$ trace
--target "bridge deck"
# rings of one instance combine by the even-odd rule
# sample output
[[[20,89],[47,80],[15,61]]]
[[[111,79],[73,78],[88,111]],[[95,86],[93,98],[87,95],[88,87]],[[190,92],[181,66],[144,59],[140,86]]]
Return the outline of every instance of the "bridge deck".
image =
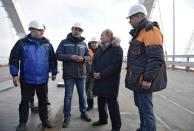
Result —
[[[190,72],[186,72],[177,70],[168,70],[168,87],[163,91],[154,94],[154,105],[157,121],[157,127],[158,131],[194,131],[194,106],[193,102],[194,96],[194,87],[193,89],[194,81],[194,73]],[[71,122],[69,128],[61,128],[61,124],[63,119],[63,115],[62,111],[64,94],[64,88],[58,88],[56,85],[57,83],[62,81],[61,74],[59,74],[56,81],[49,81],[49,98],[51,102],[51,110],[49,114],[49,118],[54,126],[54,128],[50,129],[45,129],[45,131],[86,131],[84,130],[93,131],[109,131],[111,128],[110,121],[109,124],[104,126],[95,128],[91,126],[91,123],[84,122],[80,119],[80,115],[78,105],[78,100],[76,88],[74,91],[74,95],[72,101],[72,117]],[[0,93],[0,123],[1,131],[14,131],[18,123],[18,107],[20,100],[20,88],[16,88],[12,88],[8,90],[4,91]],[[119,98],[120,109],[122,120],[122,126],[121,131],[134,131],[139,125],[139,121],[137,109],[134,105],[132,92],[125,88],[124,85],[125,70],[123,69],[122,71]],[[38,114],[33,114],[29,113],[28,130],[31,131],[39,131],[43,130],[41,126]],[[96,101],[95,97],[95,107],[93,111],[88,112],[90,117],[92,117],[92,121],[98,120]],[[1,69],[1,77],[4,81],[0,81],[0,88],[2,88],[2,83],[5,82],[4,77],[10,78],[6,76],[7,72],[7,68]],[[7,82],[11,84],[11,80]]]

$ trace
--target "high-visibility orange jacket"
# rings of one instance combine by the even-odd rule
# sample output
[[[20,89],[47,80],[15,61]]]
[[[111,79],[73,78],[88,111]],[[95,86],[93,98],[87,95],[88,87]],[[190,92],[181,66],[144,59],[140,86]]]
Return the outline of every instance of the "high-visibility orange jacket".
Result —
[[[93,61],[94,54],[95,54],[93,50],[91,48],[89,51],[90,60],[89,58],[89,64],[92,65]]]
[[[167,83],[166,70],[164,57],[163,48],[163,38],[162,34],[158,28],[152,25],[152,23],[147,21],[148,20],[144,19],[139,24],[137,28],[132,30],[132,33],[131,33],[133,37],[131,43],[130,41],[130,46],[128,51],[127,62],[127,73],[126,77],[125,82],[126,87],[134,91],[141,92],[151,92],[161,90],[165,88]],[[143,80],[147,81],[152,83],[151,88],[146,90],[141,87]]]

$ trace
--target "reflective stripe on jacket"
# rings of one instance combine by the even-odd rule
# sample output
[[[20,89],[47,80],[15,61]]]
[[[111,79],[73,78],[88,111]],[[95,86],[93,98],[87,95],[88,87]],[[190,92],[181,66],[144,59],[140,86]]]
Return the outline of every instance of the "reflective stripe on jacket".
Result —
[[[89,51],[85,42],[84,43],[85,38],[81,37],[78,39],[72,36],[72,33],[69,33],[66,39],[62,40],[57,49],[56,53],[57,59],[63,62],[63,77],[64,79],[81,78],[86,78],[86,62],[90,61],[89,60],[89,55],[88,53]],[[70,59],[72,55],[76,55],[81,56],[85,59],[84,60],[83,62],[76,62]]]

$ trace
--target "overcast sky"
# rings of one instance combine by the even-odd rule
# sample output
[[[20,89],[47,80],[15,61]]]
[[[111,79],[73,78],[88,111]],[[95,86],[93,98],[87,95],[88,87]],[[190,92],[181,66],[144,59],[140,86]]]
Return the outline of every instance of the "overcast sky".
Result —
[[[127,50],[128,46],[128,40],[129,42],[128,34],[130,26],[129,27],[128,20],[124,18],[127,16],[128,12],[130,6],[138,2],[137,0],[80,0],[57,0],[53,1],[43,0],[34,0],[31,2],[24,0],[17,0],[19,1],[24,13],[25,12],[24,16],[29,24],[30,19],[39,19],[45,23],[47,30],[45,35],[50,38],[54,46],[56,47],[62,39],[66,38],[66,36],[71,30],[71,28],[75,21],[81,21],[84,26],[84,31],[83,35],[86,39],[86,42],[90,40],[94,36],[100,38],[101,31],[107,28],[110,28],[116,36],[120,37],[122,41],[122,45],[123,49]],[[34,7],[37,10],[33,10]]]
[[[101,31],[109,27],[113,31],[114,35],[121,38],[121,46],[126,53],[129,45],[128,43],[131,37],[128,33],[131,28],[128,22],[125,18],[128,14],[129,7],[139,1],[137,0],[12,0],[18,5],[20,5],[20,13],[26,29],[27,31],[27,26],[30,21],[36,19],[41,20],[45,24],[47,29],[44,35],[49,38],[53,45],[55,50],[62,39],[66,38],[66,36],[71,30],[72,25],[77,21],[81,21],[84,25],[84,31],[83,35],[86,39],[86,43],[94,36],[100,38]],[[175,0],[176,18],[176,54],[183,54],[185,46],[188,42],[192,32],[194,28],[194,21],[193,17],[194,11],[194,0]],[[164,37],[165,41],[165,48],[168,54],[172,54],[173,41],[172,32],[172,19],[172,6],[173,8],[172,0],[159,0],[161,12],[162,20],[161,22],[159,12],[158,3],[156,3],[156,6],[151,17],[151,20],[155,20],[162,24]],[[5,42],[7,39],[11,39],[6,44],[10,43],[5,50],[0,51],[0,56],[7,56],[8,53],[13,45],[13,39],[16,40],[19,38],[12,37],[9,28],[2,27],[2,18],[4,24],[8,23],[5,18],[5,14],[1,13],[0,15],[1,23],[0,28],[4,30],[0,32],[1,37],[3,33],[3,37]],[[2,44],[0,46],[5,46],[4,42],[1,42]],[[0,41],[3,41],[2,39]]]

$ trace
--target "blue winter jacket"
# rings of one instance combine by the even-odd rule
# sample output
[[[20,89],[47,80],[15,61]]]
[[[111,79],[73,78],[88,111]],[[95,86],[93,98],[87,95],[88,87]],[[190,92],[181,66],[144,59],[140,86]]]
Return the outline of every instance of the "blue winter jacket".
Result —
[[[9,61],[10,73],[13,77],[18,75],[19,69],[20,71],[20,78],[30,84],[40,84],[48,82],[49,72],[50,70],[52,73],[52,75],[56,75],[58,71],[57,70],[57,61],[55,55],[54,50],[51,44],[47,38],[43,37],[42,39],[38,39],[33,37],[29,34],[24,38],[17,41],[15,45],[12,49],[10,55]]]

